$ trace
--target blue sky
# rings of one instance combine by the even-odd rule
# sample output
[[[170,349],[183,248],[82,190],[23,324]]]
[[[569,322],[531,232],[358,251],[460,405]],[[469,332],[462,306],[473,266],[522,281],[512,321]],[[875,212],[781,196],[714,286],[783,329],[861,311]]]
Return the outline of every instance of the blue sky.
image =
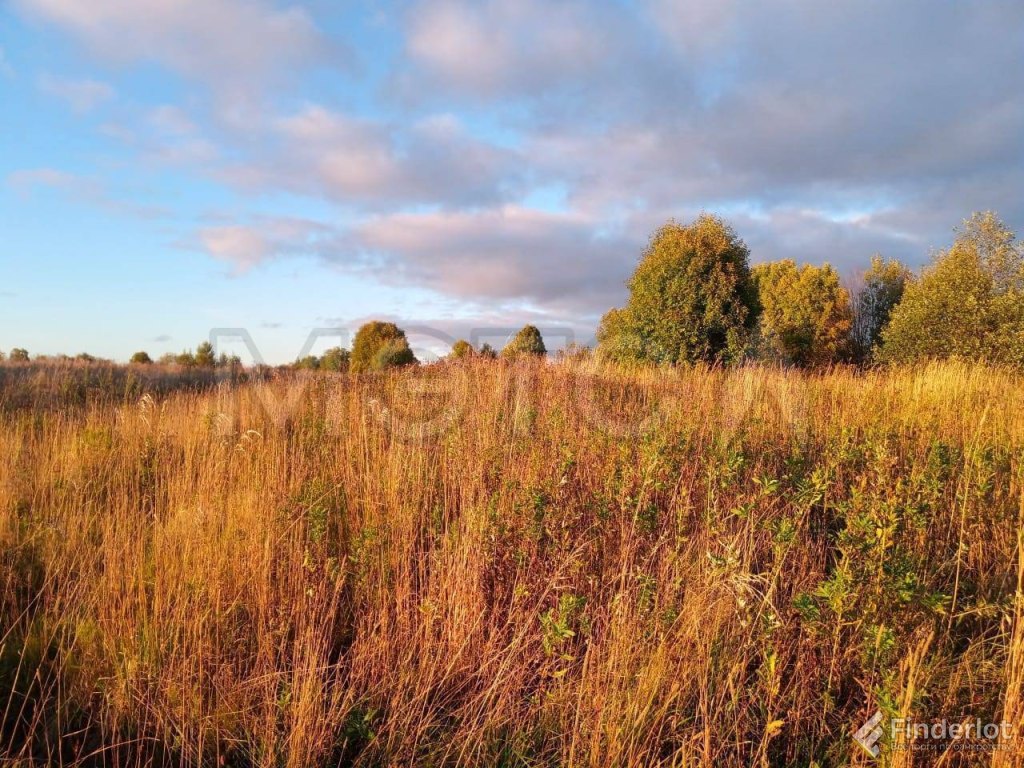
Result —
[[[156,355],[194,346],[216,327],[245,327],[269,361],[292,360],[313,328],[347,328],[377,316],[462,337],[475,328],[509,328],[529,322],[587,337],[605,309],[623,300],[625,281],[651,231],[670,217],[686,220],[702,210],[723,213],[750,247],[754,261],[789,257],[854,271],[876,251],[920,265],[973,210],[994,209],[1018,232],[1024,223],[1024,85],[1024,7],[1018,2],[873,1],[699,2],[692,0],[436,0],[432,2],[275,3],[270,0],[11,0],[0,9],[0,351],[21,345],[38,354],[87,352],[123,360],[139,348]]]

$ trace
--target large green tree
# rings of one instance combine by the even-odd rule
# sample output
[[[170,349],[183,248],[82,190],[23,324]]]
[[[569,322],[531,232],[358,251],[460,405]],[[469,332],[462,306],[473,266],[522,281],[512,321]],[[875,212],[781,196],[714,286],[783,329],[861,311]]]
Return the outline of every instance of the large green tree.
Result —
[[[355,336],[349,361],[350,371],[356,373],[412,364],[417,361],[408,343],[405,332],[394,323],[378,321],[372,321],[361,326]]]
[[[849,354],[852,313],[849,295],[834,268],[827,263],[821,266],[805,265],[798,267],[794,261],[789,259],[757,265],[752,269],[761,307],[760,324],[760,352],[767,359],[800,366],[821,366],[842,360]]]
[[[993,212],[975,214],[958,229],[954,243],[947,251],[940,252],[919,279],[907,285],[903,298],[893,311],[888,325],[883,332],[880,359],[892,363],[904,363],[927,359],[961,358],[1024,365],[1024,249],[1016,237]]]
[[[704,214],[687,226],[671,220],[654,233],[628,285],[631,293],[625,307],[611,310],[603,319],[598,334],[601,356],[617,360],[672,364],[701,361],[726,362],[740,359],[744,353],[757,316],[757,299],[749,268],[749,250],[721,218]]]

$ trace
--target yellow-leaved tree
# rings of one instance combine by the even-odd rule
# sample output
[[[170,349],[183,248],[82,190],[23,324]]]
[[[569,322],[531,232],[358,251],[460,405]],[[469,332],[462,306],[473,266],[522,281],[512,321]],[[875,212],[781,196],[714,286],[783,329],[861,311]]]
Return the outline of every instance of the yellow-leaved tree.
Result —
[[[821,266],[805,265],[799,267],[789,259],[756,265],[752,271],[760,302],[760,352],[766,359],[799,366],[821,366],[845,360],[850,352],[850,334],[853,316],[849,294],[843,286],[835,269],[827,263]]]
[[[405,332],[394,323],[379,321],[372,321],[361,326],[355,336],[349,360],[349,370],[354,373],[358,373],[415,364],[417,360],[408,343]]]

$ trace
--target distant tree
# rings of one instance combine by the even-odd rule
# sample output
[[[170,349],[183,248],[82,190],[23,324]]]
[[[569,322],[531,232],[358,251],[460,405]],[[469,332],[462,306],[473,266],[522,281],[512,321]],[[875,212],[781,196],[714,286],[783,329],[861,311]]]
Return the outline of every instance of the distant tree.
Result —
[[[472,345],[467,341],[463,339],[458,339],[452,346],[451,352],[449,356],[453,359],[459,359],[471,357],[476,353]]]
[[[143,351],[135,352],[130,359],[130,363],[135,364],[142,364],[147,365],[153,362],[147,352]]]
[[[902,298],[906,285],[914,277],[908,268],[895,259],[884,260],[876,253],[871,260],[871,267],[864,272],[853,297],[853,321],[851,337],[856,357],[863,362],[872,359],[881,340],[882,332],[889,321],[892,311]]]
[[[480,358],[488,360],[495,360],[498,356],[497,352],[489,343],[485,342],[481,346],[477,354]]]
[[[197,346],[195,353],[195,366],[205,368],[213,368],[216,364],[216,360],[214,350],[212,344],[208,341],[204,341]]]
[[[573,342],[568,344],[562,349],[557,352],[556,359],[561,362],[572,361],[583,361],[591,358],[593,353],[590,347]]]
[[[320,369],[325,371],[338,372],[344,372],[348,370],[350,359],[350,354],[348,350],[340,347],[334,347],[325,351],[320,360]]]
[[[756,320],[757,299],[749,268],[749,250],[721,218],[704,214],[687,226],[671,220],[654,233],[632,277],[627,283],[630,295],[625,308],[613,310],[602,320],[600,342],[602,356],[623,361],[629,360],[665,364],[736,361],[743,356]]]
[[[512,359],[527,356],[533,356],[542,357],[546,355],[547,351],[540,332],[534,325],[525,325],[502,350],[501,357]]]
[[[907,285],[902,299],[892,312],[889,324],[883,331],[879,357],[885,363],[904,363],[927,359],[961,358],[1024,365],[1024,248],[1013,232],[992,212],[975,214],[959,228],[952,248],[938,254],[919,279]]]
[[[0,351],[0,362],[2,362],[6,359],[6,355],[1,349]]]
[[[838,273],[827,263],[822,266],[805,265],[798,267],[792,259],[755,265],[752,273],[757,287],[761,310],[759,331],[763,354],[770,359],[801,366],[822,366],[842,360],[849,354],[852,311],[848,292],[842,286]]]
[[[88,353],[83,352],[75,355],[75,360],[80,361],[78,362],[92,363],[96,361],[96,358],[92,355]]]
[[[28,362],[30,358],[28,351],[23,348],[13,348],[10,352],[9,358],[11,362]]]
[[[197,366],[196,355],[190,350],[185,350],[174,356],[174,363],[182,367],[191,368]]]
[[[371,365],[371,370],[384,370],[389,368],[402,367],[414,364],[417,360],[407,342],[395,340],[387,343],[378,349],[373,358]]]
[[[298,370],[319,370],[321,363],[320,359],[312,355],[310,355],[296,360],[292,367]]]
[[[394,365],[403,365],[415,363],[416,359],[409,347],[405,332],[393,323],[378,321],[372,321],[361,326],[354,339],[350,360],[350,370],[355,373],[373,370],[377,370]]]

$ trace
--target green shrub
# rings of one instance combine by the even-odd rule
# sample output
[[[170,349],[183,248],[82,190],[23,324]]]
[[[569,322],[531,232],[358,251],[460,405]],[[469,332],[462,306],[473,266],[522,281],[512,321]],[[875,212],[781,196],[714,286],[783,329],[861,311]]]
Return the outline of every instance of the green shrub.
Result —
[[[344,372],[348,370],[350,361],[350,354],[348,350],[340,347],[334,347],[327,350],[320,359],[319,364],[320,369],[325,371],[340,372]]]
[[[540,332],[534,325],[525,325],[502,350],[502,357],[511,359],[523,356],[545,356],[547,351]]]
[[[371,364],[371,370],[384,370],[390,368],[407,366],[415,363],[416,359],[408,344],[402,341],[392,341],[381,347],[375,354]]]

